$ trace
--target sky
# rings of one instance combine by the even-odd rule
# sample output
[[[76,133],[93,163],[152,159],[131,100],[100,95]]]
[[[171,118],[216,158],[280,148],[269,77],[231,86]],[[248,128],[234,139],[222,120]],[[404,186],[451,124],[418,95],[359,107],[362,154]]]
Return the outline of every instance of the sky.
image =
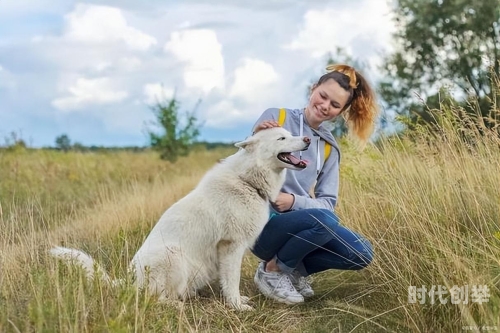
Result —
[[[367,64],[364,74],[374,85],[381,77],[379,69],[383,56],[391,52],[391,34],[394,30],[389,0],[257,0],[249,1],[227,0],[150,0],[146,1],[110,0],[77,2],[57,0],[1,0],[0,7],[0,144],[14,131],[33,147],[53,146],[58,135],[67,134],[72,141],[87,145],[122,146],[147,146],[146,130],[155,117],[150,107],[157,101],[176,97],[183,112],[193,112],[202,125],[199,140],[232,142],[241,140],[248,136],[255,121],[265,109],[272,107],[303,108],[307,102],[307,87],[324,73],[327,60],[340,47],[351,57]]]

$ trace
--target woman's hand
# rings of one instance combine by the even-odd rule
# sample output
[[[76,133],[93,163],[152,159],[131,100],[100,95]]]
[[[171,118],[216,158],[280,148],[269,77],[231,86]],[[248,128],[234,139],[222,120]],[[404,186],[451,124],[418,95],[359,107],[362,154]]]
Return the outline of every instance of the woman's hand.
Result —
[[[295,199],[294,195],[292,194],[281,192],[275,202],[272,203],[273,207],[279,212],[282,212],[287,211],[291,209],[294,203]]]
[[[263,122],[255,126],[253,134],[254,133],[256,133],[261,130],[274,127],[280,127],[278,123],[274,120],[266,120],[268,121],[263,121]]]

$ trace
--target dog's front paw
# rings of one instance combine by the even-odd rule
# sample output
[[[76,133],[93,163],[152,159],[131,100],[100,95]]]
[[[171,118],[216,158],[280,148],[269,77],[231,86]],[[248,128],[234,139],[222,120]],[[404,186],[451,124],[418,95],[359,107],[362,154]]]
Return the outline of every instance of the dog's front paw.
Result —
[[[240,311],[247,311],[254,310],[254,308],[246,303],[250,302],[248,301],[250,300],[249,297],[244,296],[240,296],[238,300],[228,301],[229,305],[233,308]]]
[[[247,304],[241,304],[239,308],[236,310],[243,311],[253,311],[254,309],[253,307]]]
[[[239,311],[251,311],[255,309],[251,306],[247,304],[240,303],[239,305],[233,305],[233,308]]]

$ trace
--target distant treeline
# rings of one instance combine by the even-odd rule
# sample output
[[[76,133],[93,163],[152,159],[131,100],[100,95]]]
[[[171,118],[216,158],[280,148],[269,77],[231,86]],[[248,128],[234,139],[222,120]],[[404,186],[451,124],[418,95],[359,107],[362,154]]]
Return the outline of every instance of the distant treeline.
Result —
[[[124,151],[129,152],[143,152],[153,150],[148,146],[111,146],[93,145],[87,146],[77,143],[63,147],[57,147],[47,146],[39,148],[28,147],[24,142],[15,144],[0,146],[0,151],[5,152],[10,152],[22,150],[43,150],[83,152],[93,152],[97,153],[102,152],[120,152]],[[200,149],[209,150],[220,148],[227,148],[234,147],[234,143],[214,142],[209,142],[203,141],[201,142],[196,142],[191,146],[192,150],[196,150]]]

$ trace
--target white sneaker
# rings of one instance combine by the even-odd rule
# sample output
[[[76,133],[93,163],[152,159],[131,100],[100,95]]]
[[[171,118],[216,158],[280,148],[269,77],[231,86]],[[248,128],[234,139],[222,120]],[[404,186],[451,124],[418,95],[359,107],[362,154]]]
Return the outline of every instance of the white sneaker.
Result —
[[[294,270],[290,275],[290,279],[295,289],[304,297],[310,297],[314,296],[314,291],[311,286],[310,283],[310,278],[302,276],[298,271]]]
[[[303,296],[295,289],[288,274],[277,272],[266,272],[264,268],[265,263],[261,262],[258,267],[253,280],[262,294],[279,302],[290,304],[302,303],[304,300]]]

